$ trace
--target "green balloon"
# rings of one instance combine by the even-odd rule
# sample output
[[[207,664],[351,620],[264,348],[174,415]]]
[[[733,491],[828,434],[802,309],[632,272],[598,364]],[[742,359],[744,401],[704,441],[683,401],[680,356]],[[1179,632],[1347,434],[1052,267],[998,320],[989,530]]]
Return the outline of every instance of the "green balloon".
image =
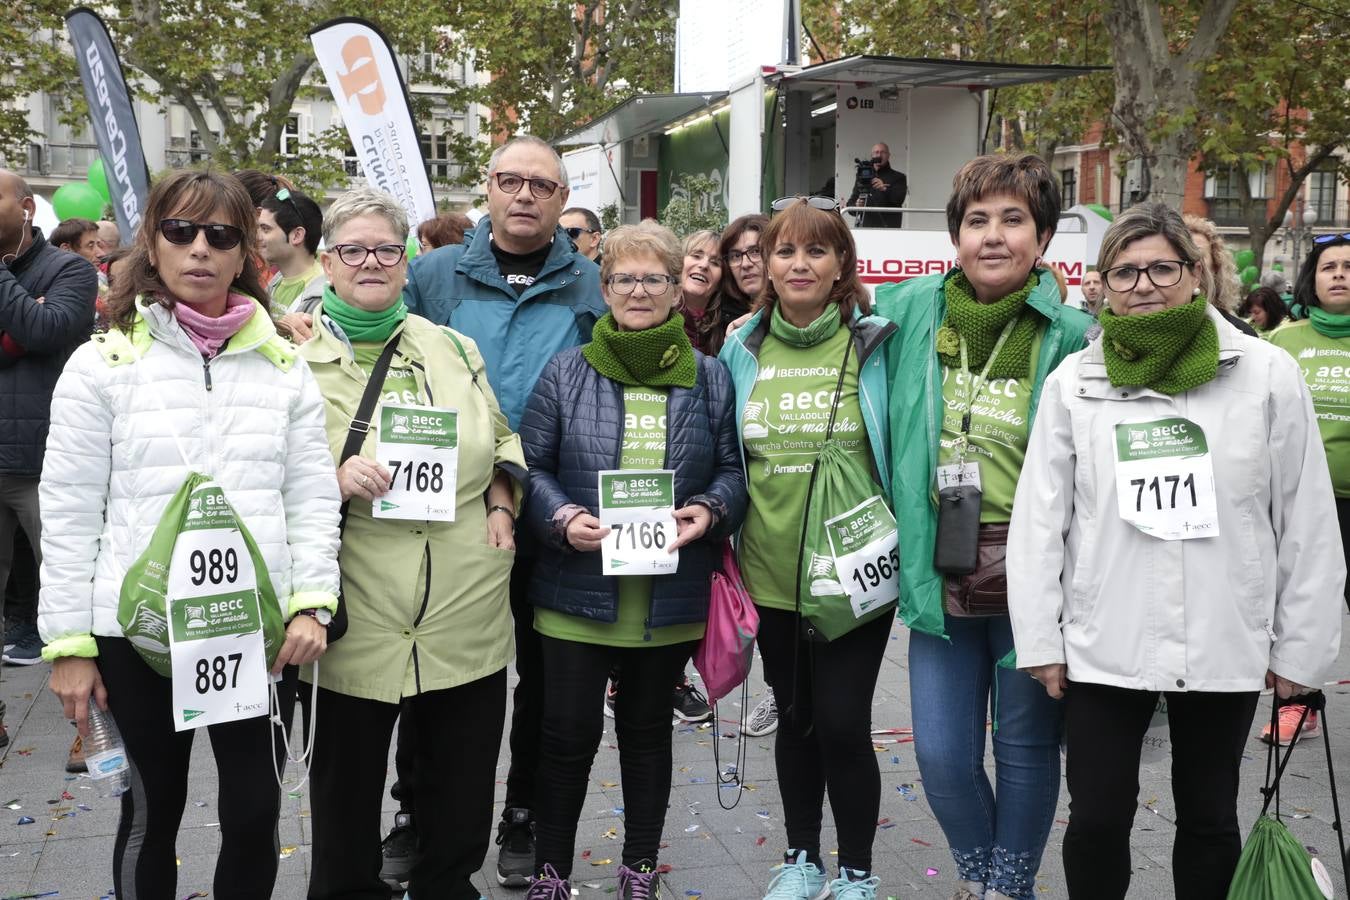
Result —
[[[86,182],[66,184],[56,190],[52,198],[52,207],[61,221],[72,218],[83,218],[96,221],[101,218],[105,202],[103,198],[96,189]]]
[[[1086,204],[1086,208],[1094,212],[1103,218],[1108,221],[1113,221],[1114,217],[1113,213],[1105,205],[1093,203],[1094,204]]]
[[[1272,264],[1272,270],[1282,272],[1284,271],[1283,263],[1278,261]]]
[[[1242,283],[1245,287],[1249,287],[1255,284],[1259,277],[1259,271],[1254,265],[1249,265],[1241,270],[1240,277]],[[1250,256],[1250,251],[1243,251],[1248,253]]]
[[[98,157],[91,162],[87,171],[87,181],[96,190],[106,203],[111,203],[111,197],[106,174],[102,158]]]
[[[409,260],[413,259],[417,254],[420,246],[416,234],[410,234],[407,239],[406,244],[406,255]]]
[[[1237,268],[1242,272],[1254,265],[1255,260],[1254,253],[1249,249],[1235,251],[1234,257]]]

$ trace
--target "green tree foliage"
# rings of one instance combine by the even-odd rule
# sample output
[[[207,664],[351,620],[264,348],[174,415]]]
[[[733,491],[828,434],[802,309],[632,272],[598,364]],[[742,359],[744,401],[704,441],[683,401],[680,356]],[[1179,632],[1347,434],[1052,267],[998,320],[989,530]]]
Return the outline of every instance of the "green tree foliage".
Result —
[[[672,185],[671,196],[659,220],[681,238],[700,230],[720,231],[727,225],[727,209],[723,206],[717,183],[707,175],[689,175]]]

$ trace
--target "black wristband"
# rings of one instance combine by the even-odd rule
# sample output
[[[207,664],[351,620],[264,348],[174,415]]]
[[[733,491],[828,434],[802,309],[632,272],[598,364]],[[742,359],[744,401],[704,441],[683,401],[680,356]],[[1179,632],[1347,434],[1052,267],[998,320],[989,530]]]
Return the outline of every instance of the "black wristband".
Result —
[[[499,511],[507,513],[511,518],[514,521],[516,517],[513,509],[499,504],[495,504],[488,507],[488,512],[489,516],[492,512]]]

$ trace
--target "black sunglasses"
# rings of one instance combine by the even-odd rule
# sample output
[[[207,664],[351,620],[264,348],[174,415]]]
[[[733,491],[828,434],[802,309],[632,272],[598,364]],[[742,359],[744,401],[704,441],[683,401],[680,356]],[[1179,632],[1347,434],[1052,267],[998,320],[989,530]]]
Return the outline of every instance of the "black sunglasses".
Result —
[[[1346,240],[1350,241],[1350,232],[1338,234],[1328,234],[1317,236],[1313,238],[1313,243],[1318,244],[1329,243],[1338,240]]]
[[[199,230],[205,232],[207,242],[212,248],[223,251],[235,249],[243,241],[244,231],[236,226],[219,223],[197,223],[184,219],[163,219],[159,225],[159,231],[166,240],[175,245],[188,245],[194,242]]]
[[[579,238],[582,233],[596,234],[600,233],[598,229],[592,229],[573,226],[575,227],[567,227],[565,230],[569,237],[574,241]]]

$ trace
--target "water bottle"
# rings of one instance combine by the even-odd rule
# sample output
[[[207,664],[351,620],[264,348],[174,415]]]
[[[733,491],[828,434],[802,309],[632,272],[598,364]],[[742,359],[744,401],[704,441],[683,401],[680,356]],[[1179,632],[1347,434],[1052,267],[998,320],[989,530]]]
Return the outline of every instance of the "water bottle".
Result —
[[[100,797],[119,797],[129,789],[129,765],[124,745],[111,714],[100,709],[91,696],[88,709],[89,734],[84,743],[87,768]]]

